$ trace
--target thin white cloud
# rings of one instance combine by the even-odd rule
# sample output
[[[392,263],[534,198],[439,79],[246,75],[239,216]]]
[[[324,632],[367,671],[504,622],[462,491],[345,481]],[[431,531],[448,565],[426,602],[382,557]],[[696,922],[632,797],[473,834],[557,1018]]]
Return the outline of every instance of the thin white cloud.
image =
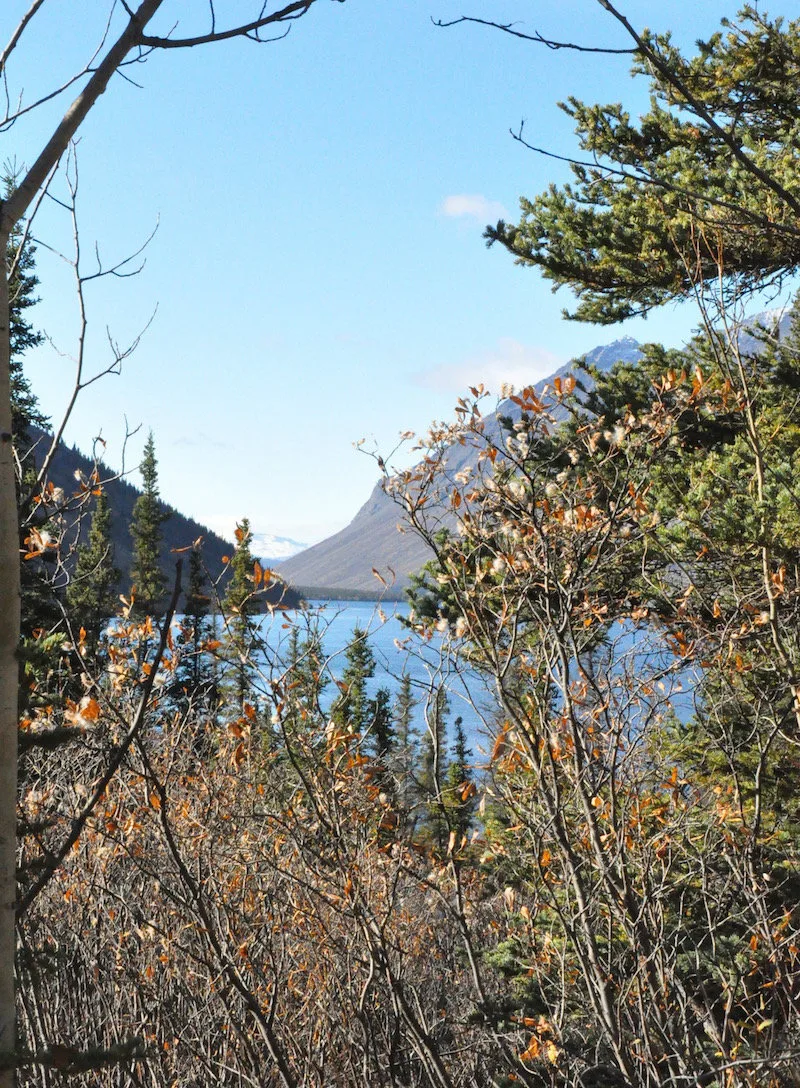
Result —
[[[482,383],[490,392],[499,393],[504,383],[520,388],[549,376],[568,361],[543,348],[523,344],[511,338],[502,338],[495,348],[481,352],[460,362],[436,366],[415,376],[415,384],[442,392],[454,392],[461,394],[470,386]]]
[[[440,207],[440,212],[447,217],[456,218],[468,218],[476,220],[482,224],[489,222],[494,222],[501,218],[509,218],[509,213],[500,202],[493,201],[480,194],[454,194],[446,196]]]

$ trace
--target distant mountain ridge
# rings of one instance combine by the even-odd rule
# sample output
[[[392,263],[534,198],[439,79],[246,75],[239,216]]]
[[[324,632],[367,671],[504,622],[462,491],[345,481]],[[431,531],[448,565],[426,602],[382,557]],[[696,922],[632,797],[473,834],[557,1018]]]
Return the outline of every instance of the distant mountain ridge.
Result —
[[[378,481],[368,499],[345,529],[282,563],[280,575],[307,597],[359,597],[401,599],[409,582],[409,576],[420,569],[431,557],[430,551],[415,533],[399,531],[400,511]],[[606,372],[618,361],[635,362],[641,357],[641,347],[633,337],[623,337],[610,344],[597,347],[582,357],[585,363]],[[488,433],[500,430],[498,415],[513,416],[518,409],[509,401],[503,401],[495,412],[485,418]],[[457,471],[475,454],[468,447],[454,447],[447,463],[450,470]],[[576,369],[577,360],[572,360],[550,376],[535,383],[540,390],[556,378],[565,376]],[[383,585],[373,570],[378,571],[387,584]]]
[[[276,566],[304,550],[309,546],[305,543],[301,543],[290,538],[273,534],[253,532],[252,553],[258,556],[263,564]]]

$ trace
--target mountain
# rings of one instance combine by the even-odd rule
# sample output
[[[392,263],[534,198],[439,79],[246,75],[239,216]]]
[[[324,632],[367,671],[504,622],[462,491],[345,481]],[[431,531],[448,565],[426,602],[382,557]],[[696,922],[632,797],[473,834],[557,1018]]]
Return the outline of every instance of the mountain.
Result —
[[[776,330],[779,339],[783,339],[789,332],[793,321],[793,312],[784,307],[764,310],[750,319],[749,329],[760,328],[768,330]],[[739,348],[746,353],[756,353],[760,348],[761,341],[749,331],[745,330],[739,334]]]
[[[307,544],[298,542],[290,538],[267,533],[254,533],[251,549],[254,555],[259,557],[264,566],[276,566],[307,548]]]
[[[56,488],[61,488],[67,496],[79,492],[82,481],[90,480],[96,467],[108,498],[111,511],[111,526],[115,565],[120,570],[119,591],[125,593],[129,591],[132,550],[129,530],[134,505],[141,492],[125,479],[119,478],[101,462],[97,465],[78,450],[61,442],[58,447],[48,477]],[[232,555],[233,545],[193,519],[185,516],[167,504],[161,504],[168,516],[162,526],[161,566],[168,588],[174,584],[176,562],[198,539],[202,537],[202,556],[211,579],[219,582],[219,593],[224,593],[227,569],[224,557]],[[85,540],[91,516],[91,508],[65,535],[63,551],[68,557],[78,540]],[[298,594],[287,587],[277,587],[266,595],[271,604],[281,601],[291,607],[300,602]],[[35,428],[29,428],[35,449],[45,451],[49,446],[52,437]],[[184,587],[186,583],[186,568],[188,564],[184,562]],[[69,557],[65,565],[70,566]]]
[[[429,549],[414,533],[401,531],[401,510],[383,490],[383,482],[378,482],[366,502],[345,529],[282,563],[280,575],[307,597],[336,598],[356,597],[397,599],[402,597],[411,573],[418,571],[431,557]],[[608,371],[616,361],[636,362],[641,354],[639,343],[629,336],[591,350],[584,358],[586,363]],[[513,416],[519,411],[510,401],[504,401],[492,415],[485,417],[488,434],[501,431],[497,415]],[[447,465],[449,471],[458,471],[475,453],[467,447],[453,446],[449,454]],[[573,371],[576,365],[574,360],[537,384],[537,389]],[[376,569],[389,585],[385,588],[372,570]]]

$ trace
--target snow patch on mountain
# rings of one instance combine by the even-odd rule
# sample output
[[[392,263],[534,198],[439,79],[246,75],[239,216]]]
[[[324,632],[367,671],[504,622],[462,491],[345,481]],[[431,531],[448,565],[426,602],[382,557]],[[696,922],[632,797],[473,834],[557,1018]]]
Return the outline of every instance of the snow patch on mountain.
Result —
[[[262,533],[254,532],[251,547],[252,554],[258,557],[262,563],[277,564],[288,559],[306,549],[309,545],[294,540],[290,538],[268,533]]]

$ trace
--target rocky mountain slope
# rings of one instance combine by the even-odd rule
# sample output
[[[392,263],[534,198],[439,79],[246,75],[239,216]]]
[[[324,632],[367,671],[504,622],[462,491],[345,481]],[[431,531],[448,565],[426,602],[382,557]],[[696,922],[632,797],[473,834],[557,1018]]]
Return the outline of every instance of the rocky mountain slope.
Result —
[[[430,557],[429,549],[415,534],[402,531],[400,509],[384,491],[380,481],[366,502],[345,529],[282,563],[280,569],[281,576],[308,597],[376,597],[401,598],[408,583],[410,574],[419,570]],[[606,371],[618,360],[634,362],[641,356],[638,343],[629,336],[588,352],[586,362]],[[497,415],[514,415],[515,407],[505,400],[491,417],[487,417],[487,430],[499,429]],[[447,466],[456,472],[469,457],[471,451],[455,446]],[[575,363],[570,363],[536,385],[539,389],[558,376],[564,376],[575,369]],[[372,571],[374,567],[389,584],[386,589]]]

